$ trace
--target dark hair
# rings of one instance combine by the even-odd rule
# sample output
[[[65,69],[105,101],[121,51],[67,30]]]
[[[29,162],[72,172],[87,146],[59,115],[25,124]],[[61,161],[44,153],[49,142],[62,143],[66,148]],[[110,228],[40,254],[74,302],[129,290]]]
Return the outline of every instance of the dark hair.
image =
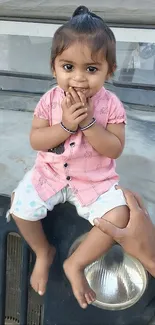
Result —
[[[108,73],[113,73],[113,71],[116,66],[116,42],[114,34],[111,30],[103,20],[103,19],[92,12],[85,6],[79,6],[74,12],[70,20],[66,23],[60,27],[58,29],[55,33],[53,39],[51,53],[51,63],[53,67],[55,58],[59,55],[72,44],[77,40],[88,44],[92,50],[92,57],[99,51],[103,50],[104,55],[107,61],[109,69]]]

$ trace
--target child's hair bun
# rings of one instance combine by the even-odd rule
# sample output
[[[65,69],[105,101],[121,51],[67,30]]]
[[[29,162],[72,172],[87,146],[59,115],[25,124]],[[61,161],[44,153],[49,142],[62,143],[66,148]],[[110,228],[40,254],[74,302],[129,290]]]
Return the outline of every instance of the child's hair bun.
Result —
[[[73,17],[80,15],[89,14],[90,14],[90,12],[88,8],[84,6],[81,6],[77,7],[72,16]]]

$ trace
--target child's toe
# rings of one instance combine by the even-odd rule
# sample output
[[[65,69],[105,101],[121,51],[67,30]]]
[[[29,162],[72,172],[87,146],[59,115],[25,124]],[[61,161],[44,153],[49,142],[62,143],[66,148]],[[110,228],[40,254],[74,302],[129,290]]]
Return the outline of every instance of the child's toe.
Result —
[[[85,297],[84,293],[78,292],[79,293],[75,294],[76,298],[77,299],[79,304],[80,304],[81,308],[86,309],[87,307],[87,301]]]
[[[93,303],[96,299],[96,293],[93,291],[90,292],[90,293],[92,301]]]
[[[38,293],[40,295],[44,295],[45,291],[46,291],[46,284],[47,282],[45,280],[41,279],[39,284]]]
[[[86,293],[85,296],[87,303],[90,304],[93,302],[90,294],[88,293]]]

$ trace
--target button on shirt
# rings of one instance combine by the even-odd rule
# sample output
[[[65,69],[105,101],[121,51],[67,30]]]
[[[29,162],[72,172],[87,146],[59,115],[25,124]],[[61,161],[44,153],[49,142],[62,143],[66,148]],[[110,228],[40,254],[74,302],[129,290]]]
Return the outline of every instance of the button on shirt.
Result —
[[[82,131],[79,130],[76,134],[71,135],[64,143],[64,149],[59,154],[56,152],[47,152],[39,151],[36,160],[33,170],[32,181],[40,197],[45,201],[47,200],[69,184],[73,191],[79,200],[82,206],[88,205],[96,200],[100,195],[109,190],[112,185],[118,181],[118,176],[115,170],[115,160],[100,155],[88,142]],[[115,124],[126,122],[126,115],[123,105],[117,97],[103,87],[92,99],[94,107],[94,116],[97,122],[105,128],[108,123],[117,123]],[[59,87],[55,87],[47,92],[40,100],[33,114],[39,118],[48,120],[50,126],[60,123],[62,118],[61,102],[64,97],[64,91]]]

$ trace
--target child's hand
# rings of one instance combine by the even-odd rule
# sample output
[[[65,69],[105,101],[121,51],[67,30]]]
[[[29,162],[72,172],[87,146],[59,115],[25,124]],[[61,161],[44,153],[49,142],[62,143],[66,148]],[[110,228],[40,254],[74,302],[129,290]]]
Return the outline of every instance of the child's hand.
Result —
[[[61,105],[62,107],[62,122],[64,126],[68,129],[72,131],[76,131],[77,130],[79,125],[87,116],[87,108],[83,106],[80,100],[78,102],[74,102],[72,105],[71,95],[67,93],[65,98],[63,100]]]
[[[93,118],[93,113],[94,113],[92,101],[90,98],[88,98],[86,103],[85,106],[86,108],[87,106],[87,113],[88,113],[85,119],[80,122],[79,125],[81,128],[82,128],[88,125],[92,122]]]
[[[87,114],[86,118],[82,120],[79,124],[79,125],[81,128],[86,126],[90,123],[92,122],[93,116],[93,106],[92,102],[90,98],[86,99],[86,97],[84,93],[80,91],[77,92],[72,88],[69,89],[70,100],[72,104],[80,102],[83,106],[83,107],[87,108]]]

